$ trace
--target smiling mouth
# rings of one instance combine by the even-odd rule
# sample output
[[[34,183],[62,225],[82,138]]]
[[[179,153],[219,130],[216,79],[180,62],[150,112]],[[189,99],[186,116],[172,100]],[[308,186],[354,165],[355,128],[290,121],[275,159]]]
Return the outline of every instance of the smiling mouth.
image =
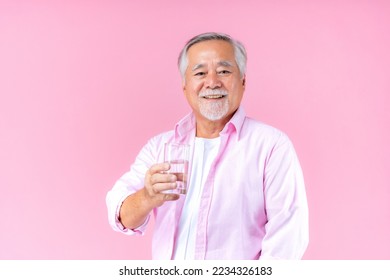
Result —
[[[226,96],[227,95],[208,95],[206,96],[202,96],[202,98],[209,99],[220,99]]]

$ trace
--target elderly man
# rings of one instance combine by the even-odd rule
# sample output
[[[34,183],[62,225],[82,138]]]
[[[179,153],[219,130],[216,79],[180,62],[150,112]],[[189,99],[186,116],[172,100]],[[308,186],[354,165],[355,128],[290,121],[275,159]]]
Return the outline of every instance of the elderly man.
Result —
[[[152,248],[153,259],[301,259],[308,245],[308,213],[304,182],[300,165],[292,144],[286,135],[279,130],[247,117],[240,104],[245,90],[246,52],[242,44],[228,35],[217,33],[205,33],[192,38],[184,47],[179,57],[179,66],[184,94],[193,112],[180,120],[172,131],[163,133],[149,140],[140,152],[130,170],[118,180],[106,198],[110,223],[113,229],[130,235],[143,233],[153,212],[155,224]],[[178,177],[167,172],[171,166],[163,161],[164,143],[185,143],[191,146],[191,157],[188,180],[188,194],[184,195],[166,192],[176,188]]]

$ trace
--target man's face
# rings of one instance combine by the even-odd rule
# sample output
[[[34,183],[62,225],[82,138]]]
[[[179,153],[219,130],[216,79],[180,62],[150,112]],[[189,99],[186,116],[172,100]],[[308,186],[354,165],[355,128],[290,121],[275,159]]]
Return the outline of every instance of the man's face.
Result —
[[[202,120],[217,121],[222,120],[226,122],[230,119],[239,106],[242,98],[245,86],[244,79],[240,74],[234,55],[234,48],[230,43],[220,40],[211,40],[198,43],[190,47],[187,54],[188,62],[188,67],[185,73],[185,80],[183,83],[183,91],[198,120]]]

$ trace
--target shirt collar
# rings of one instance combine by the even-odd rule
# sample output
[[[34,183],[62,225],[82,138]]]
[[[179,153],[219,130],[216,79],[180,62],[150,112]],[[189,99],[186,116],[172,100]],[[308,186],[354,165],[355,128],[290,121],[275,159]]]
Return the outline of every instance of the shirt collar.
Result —
[[[233,116],[225,126],[224,128],[220,133],[220,135],[229,134],[236,132],[237,136],[237,140],[239,140],[243,124],[245,120],[246,115],[244,110],[243,107],[239,107]]]
[[[180,120],[175,126],[174,133],[175,131],[175,141],[181,142],[187,137],[190,132],[195,132],[196,124],[196,120],[194,114],[190,113]],[[236,131],[237,135],[237,140],[239,140],[241,131],[246,115],[244,109],[241,107],[239,107],[233,116],[225,126],[223,130],[220,133],[220,135],[230,134]]]

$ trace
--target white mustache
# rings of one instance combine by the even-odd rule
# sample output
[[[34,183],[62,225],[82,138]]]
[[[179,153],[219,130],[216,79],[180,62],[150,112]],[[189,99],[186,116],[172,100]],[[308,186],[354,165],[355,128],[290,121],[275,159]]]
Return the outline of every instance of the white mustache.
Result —
[[[220,95],[224,96],[228,95],[227,91],[219,89],[207,89],[209,90],[205,90],[201,92],[200,91],[199,97],[204,97],[216,95]]]

